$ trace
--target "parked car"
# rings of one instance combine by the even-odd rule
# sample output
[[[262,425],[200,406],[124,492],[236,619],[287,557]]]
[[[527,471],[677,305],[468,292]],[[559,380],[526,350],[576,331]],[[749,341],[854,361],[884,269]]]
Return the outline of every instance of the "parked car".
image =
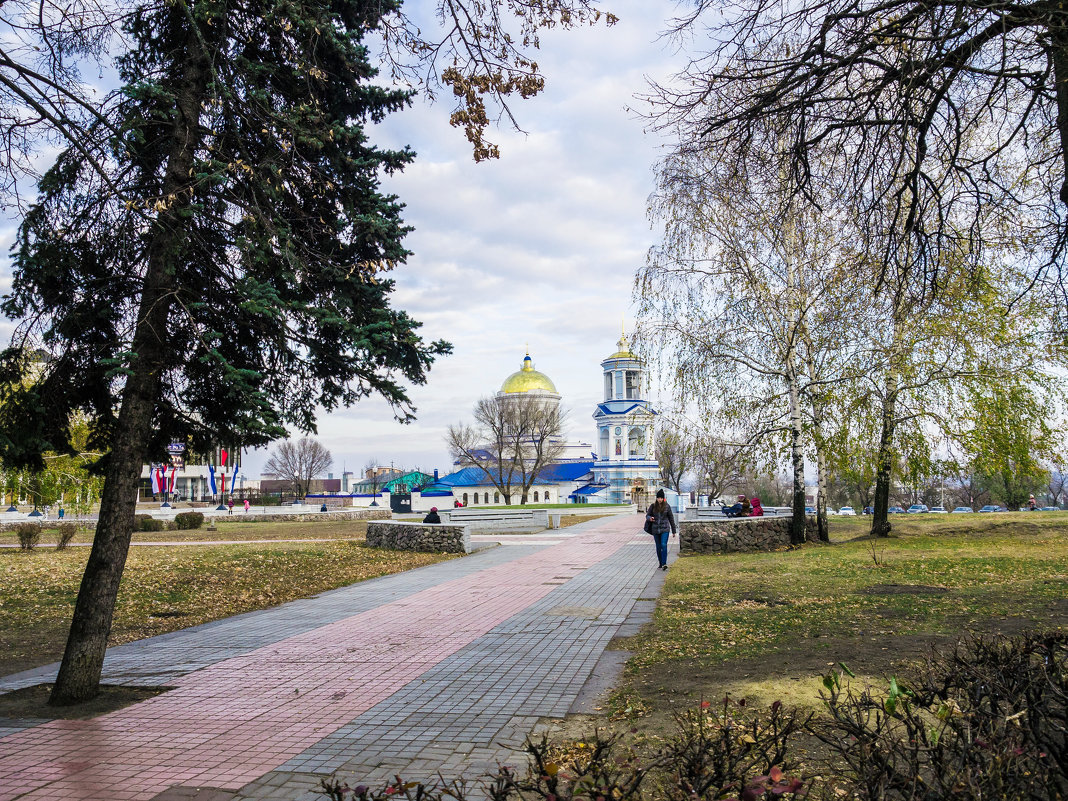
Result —
[[[906,513],[906,510],[899,506],[892,506],[887,510],[889,514],[897,514]]]
[[[806,506],[805,509],[805,514],[808,515],[813,515],[816,513],[815,508],[810,506]]]
[[[935,506],[937,507],[933,507],[928,511],[931,513],[942,514],[949,513],[944,507],[940,506]]]
[[[1000,512],[1005,510],[1001,506],[997,505],[985,505],[978,511],[981,513],[987,513]]]
[[[842,506],[839,511],[838,514],[842,516],[856,516],[856,512],[852,507],[848,506]]]
[[[973,513],[974,510],[968,506],[959,506],[954,509],[952,513]]]
[[[913,504],[908,508],[907,513],[911,514],[926,513],[930,510],[925,504]]]

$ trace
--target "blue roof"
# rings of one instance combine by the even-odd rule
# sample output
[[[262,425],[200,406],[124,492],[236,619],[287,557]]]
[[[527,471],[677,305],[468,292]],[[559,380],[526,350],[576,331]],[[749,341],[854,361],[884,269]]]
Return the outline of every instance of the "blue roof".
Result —
[[[594,495],[608,489],[608,485],[588,485],[578,489],[571,493],[569,497],[577,496]]]
[[[435,484],[435,488],[442,487],[469,486],[485,484],[489,481],[487,473],[483,468],[476,466],[471,466],[439,478]]]
[[[556,483],[564,481],[574,481],[579,479],[592,471],[593,461],[579,461],[577,462],[568,462],[556,463],[548,465],[540,471],[536,479],[537,483]]]
[[[535,479],[534,484],[551,484],[578,480],[592,471],[593,462],[584,460],[575,462],[566,462],[550,464],[541,470]],[[433,485],[433,489],[484,485],[492,483],[486,470],[480,466],[469,466],[449,475],[442,477]]]
[[[657,415],[656,410],[649,406],[647,401],[641,400],[613,400],[598,404],[597,410],[594,414],[595,418],[600,416],[626,414],[638,409],[644,412]]]

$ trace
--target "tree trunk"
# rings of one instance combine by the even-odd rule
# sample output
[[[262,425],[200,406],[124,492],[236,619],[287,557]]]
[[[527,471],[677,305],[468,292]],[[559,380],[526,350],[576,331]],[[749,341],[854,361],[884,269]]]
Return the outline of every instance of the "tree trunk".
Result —
[[[827,516],[827,472],[825,450],[820,440],[819,423],[816,422],[817,429],[815,433],[817,468],[817,499],[816,503],[818,540],[822,542],[829,542],[829,528]]]
[[[790,531],[790,540],[793,545],[803,544],[806,540],[806,530],[804,464],[802,449],[802,423],[800,405],[800,393],[798,378],[793,368],[793,352],[788,353],[788,369],[790,413],[791,463],[793,472],[792,517]]]
[[[891,531],[891,526],[888,520],[889,494],[891,485],[894,456],[893,452],[897,391],[896,361],[888,371],[877,462],[877,467],[871,535],[879,537],[888,537]]]
[[[1050,26],[1050,47],[1054,69],[1055,93],[1057,105],[1057,113],[1056,122],[1060,138],[1062,169],[1062,178],[1059,195],[1062,202],[1068,207],[1068,36],[1062,26]]]
[[[145,456],[144,451],[161,385],[161,375],[167,352],[167,319],[174,291],[174,269],[185,235],[186,219],[182,213],[190,201],[190,180],[198,134],[201,104],[205,98],[209,65],[190,31],[181,83],[177,93],[177,109],[162,196],[177,199],[157,216],[148,246],[146,272],[132,344],[133,355],[107,463],[96,534],[78,594],[64,657],[48,703],[58,706],[85,702],[97,694],[119,586],[129,548],[136,509],[137,484]]]

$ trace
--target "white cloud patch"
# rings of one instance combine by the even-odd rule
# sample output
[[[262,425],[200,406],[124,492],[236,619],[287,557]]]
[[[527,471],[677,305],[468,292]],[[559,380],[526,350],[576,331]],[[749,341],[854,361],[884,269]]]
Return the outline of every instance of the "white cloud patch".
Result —
[[[552,379],[570,411],[573,437],[593,441],[592,411],[602,394],[600,361],[614,351],[623,321],[631,327],[633,276],[653,239],[645,214],[658,143],[627,108],[645,88],[645,75],[666,76],[671,72],[672,54],[655,38],[670,7],[636,0],[614,0],[606,5],[622,19],[616,27],[544,32],[537,60],[546,79],[546,92],[530,101],[516,101],[513,108],[524,131],[496,130],[489,136],[501,145],[501,159],[475,165],[462,132],[447,125],[452,99],[444,92],[434,106],[417,99],[413,108],[391,116],[369,133],[384,148],[411,146],[417,158],[403,173],[383,178],[383,187],[406,205],[404,220],[415,228],[405,242],[414,255],[396,270],[393,303],[424,323],[421,333],[427,340],[446,339],[454,344],[454,353],[434,364],[427,385],[410,389],[419,419],[407,427],[394,421],[387,403],[375,398],[320,418],[320,437],[333,452],[335,476],[343,466],[358,472],[370,457],[400,466],[450,470],[443,438],[448,425],[468,418],[477,398],[495,392],[508,375],[518,369],[528,344],[536,367]],[[256,476],[266,456],[262,450],[246,458],[246,475]],[[428,2],[408,0],[406,10],[418,19]],[[10,268],[0,267],[0,286],[9,286]]]

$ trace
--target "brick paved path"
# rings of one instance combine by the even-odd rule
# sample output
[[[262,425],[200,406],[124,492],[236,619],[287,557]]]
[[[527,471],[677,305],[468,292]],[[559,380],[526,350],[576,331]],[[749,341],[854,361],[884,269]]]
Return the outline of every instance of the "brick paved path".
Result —
[[[601,520],[414,571],[364,582],[307,599],[111,649],[105,664],[105,683],[175,688],[156,697],[89,721],[0,721],[0,800],[244,799],[322,799],[313,791],[321,776],[335,772],[356,782],[377,783],[399,773],[408,779],[478,775],[500,763],[520,764],[516,750],[543,716],[561,717],[568,712],[605,648],[658,573],[650,538],[640,531],[640,518],[626,516]],[[0,679],[0,692],[53,679],[55,666]]]

